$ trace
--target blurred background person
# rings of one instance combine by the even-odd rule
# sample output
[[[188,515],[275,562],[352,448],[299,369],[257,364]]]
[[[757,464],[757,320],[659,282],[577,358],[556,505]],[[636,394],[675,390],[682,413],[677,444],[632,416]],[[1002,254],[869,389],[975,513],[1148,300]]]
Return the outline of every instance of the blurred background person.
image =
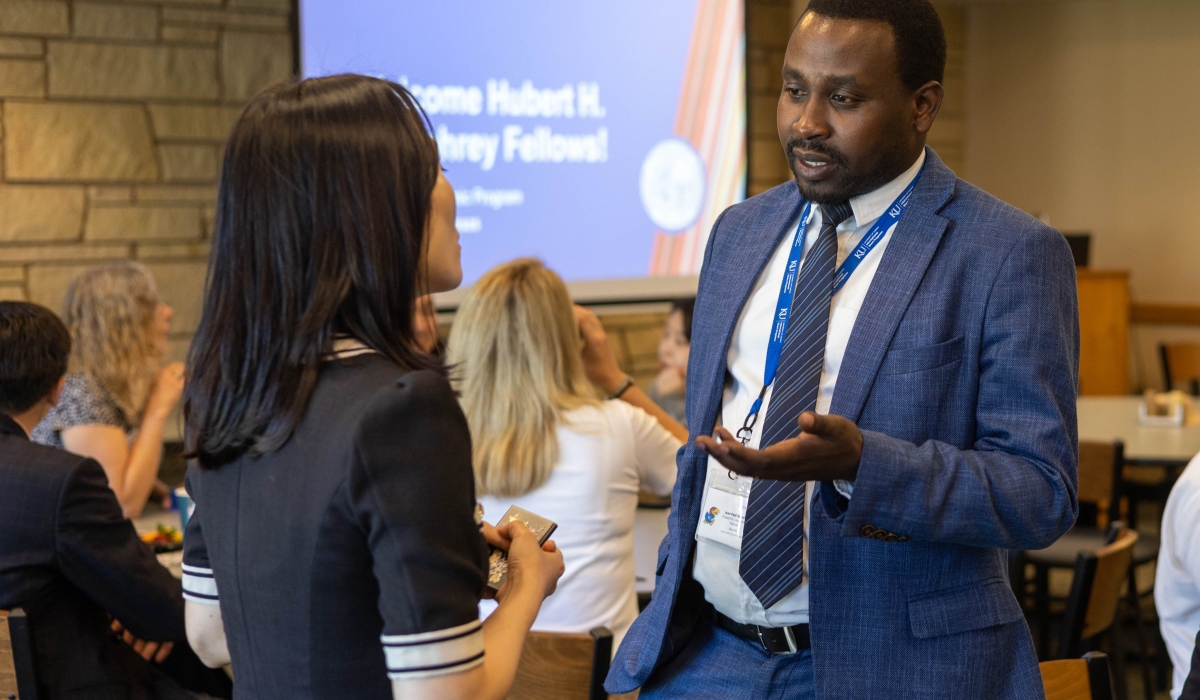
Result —
[[[562,556],[518,523],[498,531],[477,524],[468,427],[440,364],[419,346],[412,317],[420,293],[452,290],[462,280],[454,191],[440,171],[437,147],[417,102],[402,85],[357,75],[341,75],[273,86],[256,96],[236,123],[226,148],[203,314],[189,356],[186,449],[196,460],[186,480],[196,507],[186,526],[183,577],[188,639],[211,667],[233,662],[238,697],[287,700],[319,698],[500,700],[509,692],[527,632],[562,571]],[[488,572],[486,540],[509,551],[509,575],[496,614],[481,625],[477,608]]]
[[[182,396],[185,366],[178,362],[164,364],[167,354],[172,309],[161,301],[153,277],[141,264],[125,261],[90,267],[72,281],[63,300],[63,316],[72,336],[71,362],[61,400],[34,429],[34,441],[97,460],[102,467],[127,519],[140,516],[155,486],[163,452],[163,436],[167,421]],[[166,496],[166,488],[159,485],[160,495]]]
[[[207,697],[184,689],[179,683],[223,697],[230,697],[230,680],[221,672],[204,669],[185,643],[183,599],[179,582],[160,565],[123,514],[101,468],[94,460],[30,442],[27,435],[61,397],[71,344],[66,326],[47,308],[23,302],[0,302],[0,609],[24,608],[32,630],[35,678],[40,697],[48,700],[137,699],[180,700]],[[128,645],[111,634],[114,629],[123,633]]]
[[[658,347],[659,371],[648,393],[650,399],[660,406],[678,422],[687,428],[686,411],[686,378],[691,339],[692,318],[695,302],[694,297],[675,301],[666,320]]]
[[[646,397],[619,368],[597,317],[589,311],[574,306],[563,280],[535,259],[520,259],[494,268],[477,281],[457,314],[448,342],[447,357],[471,431],[477,491],[486,517],[499,519],[513,504],[558,523],[556,538],[567,568],[555,594],[543,605],[533,629],[560,632],[585,632],[601,625],[610,628],[618,644],[637,615],[632,530],[640,487],[656,495],[670,494],[676,478],[675,456],[687,431]],[[601,400],[589,377],[605,389],[609,400]],[[494,606],[483,603],[485,614]]]

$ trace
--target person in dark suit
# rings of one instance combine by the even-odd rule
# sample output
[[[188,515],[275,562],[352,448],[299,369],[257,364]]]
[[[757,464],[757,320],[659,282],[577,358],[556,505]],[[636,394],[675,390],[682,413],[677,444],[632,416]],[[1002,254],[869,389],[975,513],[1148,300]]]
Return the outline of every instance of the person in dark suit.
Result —
[[[708,240],[694,314],[687,392],[692,443],[680,451],[669,533],[660,549],[655,597],[630,630],[614,659],[606,686],[612,694],[642,688],[641,698],[956,698],[1024,700],[1044,694],[1032,639],[1007,579],[1006,550],[1046,548],[1072,526],[1076,517],[1078,320],[1072,255],[1060,233],[957,178],[924,143],[942,102],[946,41],[938,14],[929,0],[812,0],[787,44],[777,116],[780,140],[797,179],[725,210]]]
[[[160,565],[126,518],[97,461],[31,442],[28,435],[61,395],[71,340],[63,323],[47,308],[21,302],[0,302],[0,609],[25,608],[32,629],[35,671],[40,697],[49,699],[114,700],[141,698],[182,699],[208,697],[184,689],[156,664],[186,653],[186,644],[172,648],[185,639],[181,584]],[[131,646],[113,634],[113,619],[123,626]]]

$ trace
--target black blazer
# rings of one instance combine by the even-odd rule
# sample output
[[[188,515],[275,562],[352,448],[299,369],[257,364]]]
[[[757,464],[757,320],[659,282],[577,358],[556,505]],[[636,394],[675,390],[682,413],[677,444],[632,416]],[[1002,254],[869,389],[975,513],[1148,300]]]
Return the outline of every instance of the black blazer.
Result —
[[[21,607],[27,611],[33,636],[36,673],[41,697],[53,700],[61,698],[114,699],[153,697],[147,663],[109,633],[109,613],[141,640],[182,642],[185,638],[181,586],[139,539],[132,524],[126,520],[98,462],[28,441],[23,429],[9,417],[0,413],[0,610]]]
[[[483,638],[477,608],[487,570],[487,547],[474,519],[475,499],[469,428],[448,381],[432,372],[407,372],[380,355],[370,354],[325,363],[300,425],[281,448],[258,457],[243,456],[215,470],[189,469],[187,482],[196,506],[186,528],[183,589],[190,604],[220,604],[235,676],[234,698],[261,700],[392,700],[391,679],[465,670],[483,661]]]

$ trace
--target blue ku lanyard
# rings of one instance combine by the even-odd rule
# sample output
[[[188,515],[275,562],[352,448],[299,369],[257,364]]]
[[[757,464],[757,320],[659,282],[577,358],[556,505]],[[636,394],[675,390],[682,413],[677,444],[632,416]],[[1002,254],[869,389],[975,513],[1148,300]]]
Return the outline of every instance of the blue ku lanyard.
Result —
[[[736,434],[744,446],[749,444],[767,390],[774,382],[790,319],[790,309],[794,300],[795,284],[801,264],[805,237],[804,233],[812,212],[812,203],[807,203],[802,213],[789,255],[787,267],[780,289],[772,333],[769,341],[764,372],[764,383],[743,424]],[[898,222],[923,171],[923,166],[915,178],[885,212],[835,272],[832,291],[834,295],[840,291],[863,260],[878,244],[892,227]]]

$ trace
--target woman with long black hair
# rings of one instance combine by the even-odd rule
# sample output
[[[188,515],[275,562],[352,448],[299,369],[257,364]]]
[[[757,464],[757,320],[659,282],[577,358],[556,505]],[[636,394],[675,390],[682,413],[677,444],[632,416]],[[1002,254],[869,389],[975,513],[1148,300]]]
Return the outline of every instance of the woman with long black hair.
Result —
[[[552,543],[544,547],[520,524],[498,531],[476,524],[469,429],[440,365],[416,344],[412,315],[419,295],[452,289],[461,279],[453,190],[440,171],[436,145],[415,99],[399,84],[347,74],[270,88],[253,100],[236,123],[226,148],[203,316],[191,349],[185,403],[188,451],[196,459],[187,479],[196,509],[186,528],[184,578],[189,640],[207,664],[233,663],[238,698],[503,698],[512,682],[525,635],[564,567]],[[509,550],[510,574],[496,613],[481,625],[476,614],[486,574],[486,539]]]

